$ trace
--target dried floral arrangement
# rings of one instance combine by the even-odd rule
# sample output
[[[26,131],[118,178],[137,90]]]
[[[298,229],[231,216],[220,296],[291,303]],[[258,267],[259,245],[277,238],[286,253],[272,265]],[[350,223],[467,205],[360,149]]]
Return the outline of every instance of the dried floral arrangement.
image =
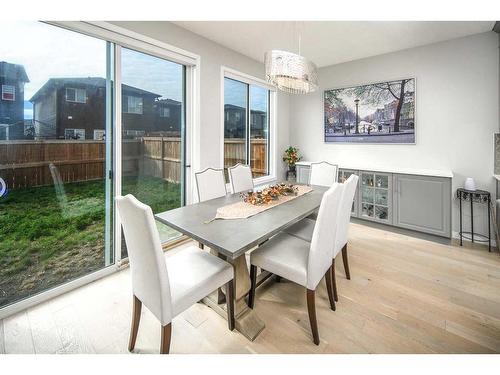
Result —
[[[245,193],[240,193],[240,196],[243,198],[244,202],[249,203],[253,205],[258,205],[267,204],[274,200],[278,200],[280,196],[284,196],[297,195],[298,191],[298,188],[292,184],[279,183],[281,184],[272,185],[262,190],[255,191],[249,191]]]

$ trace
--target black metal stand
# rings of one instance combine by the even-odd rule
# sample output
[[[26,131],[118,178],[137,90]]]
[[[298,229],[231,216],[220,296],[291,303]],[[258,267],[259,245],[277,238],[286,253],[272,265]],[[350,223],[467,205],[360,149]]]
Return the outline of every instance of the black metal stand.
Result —
[[[470,191],[462,188],[458,188],[456,195],[459,200],[460,214],[460,246],[464,245],[463,244],[463,238],[469,239],[473,242],[488,242],[488,249],[491,253],[491,224],[490,222],[491,218],[490,214],[491,206],[491,196],[488,191],[480,190]],[[488,213],[488,236],[483,235],[474,233],[473,204],[475,202],[481,204],[486,202]],[[462,201],[470,201],[471,223],[471,228],[470,232],[463,232],[462,215]]]

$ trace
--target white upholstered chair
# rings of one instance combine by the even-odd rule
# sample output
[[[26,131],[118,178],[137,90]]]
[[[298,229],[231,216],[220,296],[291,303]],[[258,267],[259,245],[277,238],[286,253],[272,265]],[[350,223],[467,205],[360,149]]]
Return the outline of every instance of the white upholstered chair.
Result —
[[[346,278],[350,280],[350,272],[348,263],[347,250],[348,234],[352,205],[358,182],[358,176],[353,174],[343,183],[344,187],[342,195],[341,205],[338,218],[335,222],[336,232],[336,239],[334,245],[332,263],[332,278],[334,290],[335,300],[338,301],[338,297],[336,285],[335,272],[335,259],[339,252],[342,251],[342,255]],[[285,232],[292,235],[309,242],[312,240],[315,225],[315,221],[307,218],[285,229]]]
[[[227,194],[225,181],[224,176],[224,171],[221,169],[207,168],[201,172],[195,173],[195,177],[197,186],[198,196],[199,202],[201,202],[221,197]]]
[[[303,286],[307,289],[307,302],[309,318],[313,336],[313,342],[319,346],[319,335],[316,317],[315,302],[315,291],[321,279],[325,277],[331,309],[335,311],[335,306],[330,269],[333,252],[333,244],[336,239],[335,222],[337,217],[343,188],[342,184],[334,184],[323,196],[319,210],[318,218],[314,227],[312,239],[310,243],[299,238],[282,232],[275,236],[255,250],[250,255],[251,271],[250,269],[251,287],[248,303],[250,308],[254,308],[257,267]]]
[[[232,296],[234,292],[233,276],[233,267],[228,263],[193,246],[186,248],[171,256],[165,258],[151,208],[138,200],[130,194],[124,197],[117,197],[116,201],[118,210],[122,223],[130,264],[133,294],[133,310],[129,346],[129,351],[134,350],[143,303],[161,323],[161,338],[160,353],[168,353],[170,348],[171,330],[171,323],[173,318],[221,286],[226,285],[228,296],[227,300],[228,322],[230,331],[234,329],[234,309]]]
[[[333,183],[337,182],[338,166],[325,161],[312,163],[311,162],[309,182],[309,185],[316,185],[329,187],[333,185]]]
[[[251,169],[248,165],[244,165],[239,163],[234,166],[229,168],[228,169],[229,178],[232,191],[233,195],[235,193],[252,190],[254,187]]]

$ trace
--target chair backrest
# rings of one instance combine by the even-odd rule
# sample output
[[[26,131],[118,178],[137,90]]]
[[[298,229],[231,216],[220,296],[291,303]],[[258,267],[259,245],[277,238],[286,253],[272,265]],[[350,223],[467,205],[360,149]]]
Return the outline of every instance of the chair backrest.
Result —
[[[132,286],[134,295],[159,319],[162,325],[168,324],[172,318],[171,295],[167,268],[163,253],[159,235],[151,208],[137,200],[133,195],[129,194],[124,197],[116,197],[117,208],[121,219],[128,253],[131,272]]]
[[[329,187],[333,185],[337,180],[338,170],[338,166],[325,161],[321,161],[323,162],[311,163],[310,171],[309,184],[312,185],[326,186]]]
[[[227,194],[225,181],[224,176],[224,171],[221,169],[207,168],[202,171],[195,174],[196,181],[198,193],[199,202],[207,201],[208,200],[221,197]]]
[[[354,198],[358,182],[359,177],[353,173],[344,183],[344,187],[341,202],[338,219],[336,223],[337,231],[336,239],[333,256],[334,258],[342,248],[347,242],[348,238],[348,233],[350,221],[352,205]]]
[[[307,278],[307,288],[314,290],[332,263],[333,247],[335,243],[336,233],[336,222],[340,206],[343,188],[343,184],[334,183],[323,195],[318,214],[312,237],[308,261]]]
[[[251,169],[248,165],[243,165],[238,163],[235,166],[228,168],[229,179],[231,185],[232,193],[237,193],[239,192],[252,190],[254,187]]]

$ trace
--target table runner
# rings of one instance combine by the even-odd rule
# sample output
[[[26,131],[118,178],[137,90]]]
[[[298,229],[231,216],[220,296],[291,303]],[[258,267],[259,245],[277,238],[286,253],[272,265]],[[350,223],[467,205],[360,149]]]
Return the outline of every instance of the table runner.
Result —
[[[216,216],[205,223],[208,223],[214,220],[221,219],[227,220],[234,219],[243,219],[251,217],[257,214],[284,203],[292,200],[303,195],[313,191],[312,187],[304,185],[296,185],[298,190],[297,195],[281,196],[276,200],[274,200],[267,204],[257,205],[253,205],[244,201],[238,202],[221,207],[217,209]]]

